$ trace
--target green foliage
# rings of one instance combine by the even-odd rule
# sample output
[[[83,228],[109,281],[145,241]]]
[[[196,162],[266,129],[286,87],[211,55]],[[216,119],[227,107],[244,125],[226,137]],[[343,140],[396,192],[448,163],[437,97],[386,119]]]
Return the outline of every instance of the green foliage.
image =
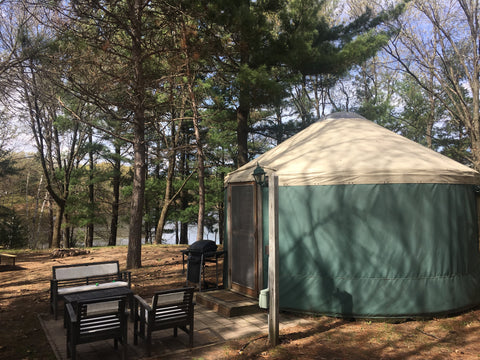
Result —
[[[1,150],[0,148],[0,178],[17,173],[17,170],[15,166],[16,162],[16,160],[12,158],[12,153],[9,151]]]
[[[213,232],[214,227],[218,222],[218,215],[219,207],[223,202],[223,177],[221,176],[222,170],[220,168],[216,170],[219,172],[219,176],[213,175],[207,175],[205,179],[206,196],[205,203],[205,221],[204,226],[211,232]],[[169,213],[169,220],[192,224],[196,224],[198,215],[198,180],[196,177],[192,177],[186,187],[186,194],[188,206],[182,209],[181,207],[177,206]]]
[[[441,153],[463,164],[470,166],[472,161],[471,142],[469,135],[463,124],[459,124],[449,121],[444,123],[444,126],[437,130],[436,135],[435,142],[438,149]]]
[[[377,15],[373,14],[369,8],[359,17],[346,24],[331,26],[321,14],[323,2],[315,0],[295,0],[288,2],[290,6],[285,8],[280,16],[282,23],[282,30],[280,34],[280,39],[285,49],[285,62],[292,68],[304,75],[323,74],[344,74],[355,65],[362,63],[376,54],[388,41],[393,34],[390,30],[379,28],[384,22],[399,15],[404,10],[404,2]]]
[[[249,93],[250,104],[255,107],[267,104],[278,102],[280,98],[284,97],[286,94],[282,83],[272,76],[271,70],[267,68],[267,65],[263,64],[253,69],[249,64],[241,64],[238,74],[234,82],[237,86],[237,88],[244,88],[248,89]]]
[[[27,233],[25,228],[23,222],[14,210],[7,208],[3,206],[0,206],[0,245],[6,248],[12,249],[17,248],[24,248],[28,243]]]
[[[15,165],[16,161],[12,158],[12,152],[9,148],[7,144],[9,139],[15,138],[16,126],[12,126],[11,122],[8,115],[4,109],[0,109],[0,127],[3,129],[0,133],[0,179],[5,176],[10,175],[15,173]]]

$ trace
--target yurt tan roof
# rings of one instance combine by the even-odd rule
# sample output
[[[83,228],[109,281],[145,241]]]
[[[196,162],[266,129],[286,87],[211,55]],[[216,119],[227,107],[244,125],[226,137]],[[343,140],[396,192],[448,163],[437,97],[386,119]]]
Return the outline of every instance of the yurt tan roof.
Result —
[[[224,183],[232,183],[253,181],[253,172],[258,163],[268,173],[275,172],[279,178],[279,184],[283,186],[312,185],[355,184],[412,183],[447,183],[480,184],[480,174],[472,169],[380,126],[356,114],[350,113],[335,113],[317,122],[255,159],[229,174]]]

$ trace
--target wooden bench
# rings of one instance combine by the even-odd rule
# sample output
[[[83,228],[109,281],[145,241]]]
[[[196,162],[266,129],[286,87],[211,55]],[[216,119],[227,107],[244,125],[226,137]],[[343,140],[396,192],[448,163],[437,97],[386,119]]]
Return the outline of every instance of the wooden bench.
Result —
[[[147,356],[151,355],[151,349],[152,331],[173,328],[174,330],[174,336],[177,336],[177,328],[183,329],[189,336],[189,346],[193,348],[194,308],[193,300],[194,292],[194,287],[187,287],[178,289],[162,291],[155,293],[152,299],[152,304],[150,305],[137,295],[135,295],[135,306],[134,311],[135,315],[134,326],[134,344],[137,345],[138,341],[138,336],[145,340]]]
[[[15,260],[17,256],[18,255],[4,253],[0,253],[0,264],[2,264],[2,258],[8,259],[12,260],[10,261],[11,265],[15,266]]]
[[[58,301],[68,294],[89,291],[119,287],[131,287],[131,273],[127,271],[120,271],[118,261],[110,261],[106,262],[97,262],[67,265],[52,266],[53,277],[50,281],[50,309],[56,320],[58,313]]]

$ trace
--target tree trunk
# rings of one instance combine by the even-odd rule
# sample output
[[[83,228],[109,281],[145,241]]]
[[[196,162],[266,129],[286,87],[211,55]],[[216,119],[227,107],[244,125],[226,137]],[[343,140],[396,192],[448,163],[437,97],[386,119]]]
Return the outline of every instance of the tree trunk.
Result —
[[[180,228],[180,244],[188,245],[189,244],[188,233],[188,223],[182,222]]]
[[[51,248],[59,248],[61,244],[62,233],[61,230],[64,212],[64,207],[63,203],[62,205],[57,203],[56,211],[54,219],[53,232],[52,237]]]
[[[475,170],[480,171],[480,47],[474,40],[474,53],[475,59],[473,69],[473,76],[471,76],[470,87],[471,85],[472,97],[471,126],[472,132],[471,137],[472,149],[473,165]],[[477,31],[477,38],[480,38],[480,30],[477,25],[476,29]],[[475,13],[475,18],[478,20],[479,12],[477,7]]]
[[[144,117],[138,116],[141,118],[136,120],[135,129],[134,154],[134,172],[129,229],[129,237],[127,259],[127,269],[137,268],[141,268],[141,252],[142,226],[144,202],[145,176],[145,153],[144,130]]]
[[[127,258],[127,269],[137,268],[141,268],[141,257],[142,223],[144,210],[145,190],[146,161],[145,128],[145,94],[146,88],[143,70],[142,35],[142,15],[143,9],[141,0],[135,0],[132,9],[131,17],[132,27],[132,52],[134,79],[133,91],[134,103],[134,140],[133,145],[134,159],[134,163],[133,167],[134,173],[130,215],[129,238]]]
[[[203,239],[204,231],[205,205],[205,185],[204,181],[205,173],[205,169],[204,162],[205,158],[200,131],[200,119],[196,97],[194,89],[194,83],[196,78],[195,74],[192,70],[191,65],[190,50],[188,46],[187,31],[186,23],[183,21],[183,33],[182,31],[185,60],[185,72],[188,80],[187,85],[192,113],[192,118],[196,143],[198,178],[198,206],[199,204],[197,223],[197,241]]]
[[[179,244],[189,244],[188,237],[188,223],[182,221],[180,227],[180,235]],[[187,157],[186,150],[184,149],[181,156],[180,161],[180,165],[179,167],[182,174],[182,178],[185,180],[187,176],[188,168]],[[183,190],[180,193],[180,206],[182,211],[188,207],[188,200],[187,195],[188,195],[187,191]]]
[[[435,99],[434,94],[430,93],[429,94],[429,105],[430,109],[427,120],[426,129],[426,138],[427,146],[428,148],[433,149],[433,144],[432,140],[433,136],[433,128],[435,120]]]
[[[199,206],[197,224],[197,241],[202,240],[204,236],[204,228],[205,206],[205,189],[204,176],[205,172],[204,163],[204,157],[203,150],[197,150],[198,152],[197,156],[198,162],[198,177],[199,185],[198,189],[199,193]],[[199,147],[203,146],[200,143]],[[199,133],[198,129],[195,131]],[[200,140],[198,138],[197,142]]]
[[[67,226],[62,230],[64,235],[64,248],[71,248],[75,246],[74,235],[74,227],[70,226]],[[70,218],[65,215],[65,221],[68,225],[70,222]]]
[[[224,243],[224,223],[225,219],[224,206],[224,202],[221,202],[220,206],[218,210],[219,221],[218,225],[219,233],[219,243],[222,244]]]
[[[37,230],[40,226],[41,220],[41,213],[39,213],[39,208],[40,196],[42,188],[43,179],[43,175],[41,175],[38,185],[35,200],[34,213],[33,211],[32,222],[31,230],[29,233],[29,244],[34,248],[38,247],[37,246],[38,240],[38,234]]]
[[[68,226],[64,226],[62,230],[63,238],[63,247],[65,248],[69,248],[73,247],[73,241],[71,240],[70,231],[71,227],[67,225]],[[64,214],[65,219],[65,223],[68,224],[69,222],[69,218],[65,215]]]
[[[179,231],[179,225],[178,227],[179,222],[177,221],[175,221],[175,243],[176,245],[180,244]]]
[[[175,166],[176,151],[172,150],[169,159],[169,165],[167,173],[165,196],[159,219],[157,225],[155,236],[155,244],[161,244],[162,237],[167,215],[170,206],[172,201],[171,199],[173,183]]]
[[[145,216],[143,222],[143,226],[144,244],[152,244],[152,226],[150,214],[151,208],[150,210],[150,205],[149,201],[144,200],[144,208],[143,212]],[[145,147],[145,169],[150,169],[150,161],[149,146],[148,143]],[[150,174],[148,171],[145,171],[145,182],[147,182],[149,178]]]
[[[116,246],[117,233],[118,229],[119,206],[120,198],[121,167],[121,147],[119,144],[115,144],[115,153],[113,173],[112,183],[113,191],[112,214],[110,226],[110,234],[108,244],[110,246]]]
[[[249,131],[248,122],[248,118],[250,110],[248,95],[248,91],[244,89],[240,90],[239,104],[236,117],[237,119],[237,146],[238,150],[237,161],[237,166],[240,167],[247,163],[248,163],[248,135]]]
[[[204,162],[205,158],[203,150],[203,147],[200,135],[198,113],[197,109],[195,96],[193,93],[193,89],[191,89],[191,98],[194,116],[193,115],[193,120],[195,136],[196,140],[197,156],[198,180],[198,201],[199,209],[198,207],[197,230],[197,241],[203,240],[204,234],[205,203],[205,169]]]
[[[480,141],[472,139],[472,145],[473,165],[475,170],[480,171]]]
[[[93,182],[94,178],[94,160],[92,146],[93,148],[93,138],[92,133],[93,129],[91,127],[89,134],[89,144],[90,146],[88,156],[89,154],[89,163],[90,167],[89,172],[89,183],[88,187],[89,191],[89,208],[90,210],[88,215],[89,219],[87,226],[86,236],[85,247],[93,247],[94,227],[93,221],[95,205],[94,190],[94,186]]]
[[[182,94],[182,102],[180,114],[180,120],[178,125],[179,131],[176,130],[176,110],[173,104],[173,93],[170,97],[172,107],[170,111],[172,115],[171,132],[171,148],[168,159],[169,165],[167,172],[165,195],[157,226],[155,237],[155,243],[160,245],[162,238],[164,229],[166,222],[168,211],[174,199],[172,197],[173,187],[173,183],[175,172],[177,152],[176,148],[180,138],[183,121],[185,115],[184,111],[186,100],[186,96]],[[174,85],[170,88],[174,89]]]
[[[240,83],[239,96],[239,102],[236,115],[237,119],[237,143],[238,151],[237,166],[240,167],[248,162],[248,136],[249,130],[248,121],[250,110],[250,96],[249,85],[244,83]],[[245,38],[247,30],[243,27],[247,26],[243,23],[240,32],[239,52],[240,56],[240,68],[248,64],[249,56],[249,49],[248,40]],[[242,3],[246,10],[250,8],[250,0],[242,0]]]
[[[54,212],[52,206],[53,201],[51,200],[50,195],[47,190],[47,194],[49,194],[48,203],[48,226],[49,224],[48,231],[48,247],[50,248],[54,248],[53,245],[53,236],[55,225],[55,219]]]
[[[472,148],[472,158],[473,165],[475,170],[480,171],[480,113],[479,115],[480,107],[480,92],[480,81],[477,81],[474,85],[472,89],[473,93],[472,102],[472,115],[470,136],[471,140]]]

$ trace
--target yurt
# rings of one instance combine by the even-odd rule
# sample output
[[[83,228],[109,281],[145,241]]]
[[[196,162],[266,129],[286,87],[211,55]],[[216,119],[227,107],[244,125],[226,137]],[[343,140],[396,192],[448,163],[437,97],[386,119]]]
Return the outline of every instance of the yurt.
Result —
[[[320,120],[227,176],[225,181],[226,199],[226,282],[229,289],[254,297],[258,295],[260,290],[268,287],[268,187],[257,185],[252,175],[258,164],[269,175],[275,173],[278,177],[279,266],[280,308],[346,317],[419,317],[453,313],[480,304],[480,259],[477,203],[480,174],[470,168],[388,130],[358,115],[350,113],[337,113]]]

